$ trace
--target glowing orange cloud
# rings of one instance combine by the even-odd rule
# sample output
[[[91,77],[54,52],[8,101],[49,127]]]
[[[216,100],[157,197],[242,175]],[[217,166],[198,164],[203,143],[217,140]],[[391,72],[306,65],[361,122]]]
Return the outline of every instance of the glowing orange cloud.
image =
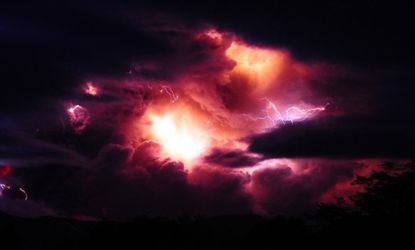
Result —
[[[91,82],[87,82],[83,88],[85,94],[93,96],[95,96],[99,95],[99,88],[96,86]]]
[[[168,158],[183,162],[188,169],[201,163],[197,160],[215,148],[223,148],[243,150],[247,147],[241,139],[253,133],[259,133],[286,123],[312,118],[316,116],[318,112],[324,111],[326,107],[318,107],[302,102],[293,103],[279,99],[286,97],[288,93],[280,93],[276,87],[281,83],[287,84],[292,79],[298,79],[304,75],[293,66],[300,65],[284,50],[254,46],[246,43],[230,33],[222,33],[212,29],[203,32],[197,33],[194,38],[196,42],[207,42],[211,46],[207,46],[207,50],[211,50],[208,54],[214,58],[208,62],[226,62],[223,67],[216,71],[206,70],[198,70],[196,75],[190,71],[179,76],[170,82],[135,83],[127,85],[132,89],[138,88],[149,97],[148,103],[140,102],[140,108],[143,112],[139,117],[133,118],[132,125],[126,125],[134,143],[153,141],[161,146],[161,158]],[[80,107],[75,106],[70,114],[75,120],[77,111],[82,111]]]
[[[219,44],[222,43],[223,39],[223,35],[219,32],[214,29],[211,29],[209,30],[205,32],[204,31],[204,35],[208,36],[211,39],[215,41]]]
[[[236,62],[236,64],[231,73],[232,74],[241,75],[248,78],[250,83],[260,90],[266,89],[269,85],[273,84],[282,70],[284,63],[287,59],[286,54],[280,51],[256,47],[247,45],[240,42],[233,41],[230,46],[226,51],[226,56]]]
[[[110,169],[123,174],[134,173],[125,186],[132,190],[137,179],[138,190],[165,190],[164,184],[170,179],[159,178],[159,171],[171,171],[174,176],[178,173],[190,188],[194,186],[199,190],[215,190],[211,197],[221,202],[226,199],[216,199],[216,195],[229,192],[228,186],[247,197],[255,212],[266,215],[274,201],[284,207],[285,200],[292,201],[289,196],[305,193],[307,197],[318,197],[313,192],[307,193],[315,176],[325,175],[328,171],[320,171],[319,163],[312,163],[308,160],[272,158],[268,155],[253,153],[249,143],[255,135],[306,120],[313,119],[326,115],[329,106],[323,104],[331,99],[320,98],[311,86],[315,77],[319,77],[318,70],[293,58],[287,50],[250,44],[231,33],[222,33],[212,29],[195,33],[185,32],[183,36],[174,36],[174,44],[180,44],[177,50],[161,62],[151,62],[151,66],[136,67],[123,78],[96,79],[100,86],[88,81],[79,90],[84,95],[95,96],[105,93],[105,98],[84,98],[66,107],[67,122],[78,135],[88,128],[88,138],[110,132],[116,143],[98,154],[97,166],[104,165],[106,174],[108,169],[106,161],[115,157],[117,163]],[[299,191],[291,191],[292,187],[296,190],[299,182],[306,184]],[[0,169],[0,176],[9,174],[9,169]],[[272,131],[272,135],[285,130]],[[158,179],[163,182],[158,189]],[[204,197],[197,190],[196,196]],[[176,160],[181,164],[169,164]],[[218,184],[220,188],[209,189]],[[229,200],[233,203],[233,192]],[[231,181],[232,186],[227,185],[227,181]],[[320,182],[315,180],[317,188]]]

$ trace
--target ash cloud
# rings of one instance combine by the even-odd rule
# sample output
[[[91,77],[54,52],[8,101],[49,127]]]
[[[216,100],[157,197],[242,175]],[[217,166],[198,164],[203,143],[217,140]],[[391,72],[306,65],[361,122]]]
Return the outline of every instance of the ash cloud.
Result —
[[[411,158],[414,154],[411,146],[413,121],[412,74],[390,71],[380,73],[373,68],[367,71],[345,68],[321,62],[321,58],[337,59],[335,53],[318,57],[327,50],[316,43],[303,45],[304,37],[289,36],[298,25],[293,23],[280,29],[285,36],[270,37],[269,26],[246,20],[253,25],[218,24],[224,30],[242,30],[245,40],[230,32],[223,32],[223,44],[203,34],[208,26],[197,22],[190,26],[170,24],[171,17],[164,17],[163,21],[137,24],[104,11],[99,15],[91,15],[92,9],[74,3],[73,8],[60,9],[56,12],[41,8],[23,8],[18,16],[7,15],[7,30],[1,29],[4,66],[0,69],[3,82],[0,101],[0,115],[19,121],[19,126],[9,125],[0,132],[0,164],[11,163],[14,169],[9,176],[2,176],[0,180],[26,186],[30,198],[28,202],[0,197],[0,209],[18,214],[25,210],[25,216],[49,215],[82,218],[106,218],[123,220],[142,215],[226,215],[256,213],[268,216],[283,214],[300,214],[311,208],[340,184],[349,181],[360,169],[372,169],[372,165],[358,163],[359,158]],[[171,96],[161,91],[160,86],[174,87],[180,99],[219,124],[218,128],[233,142],[249,142],[249,149],[215,147],[189,170],[183,163],[160,155],[163,150],[159,143],[142,139],[148,131],[136,125],[149,106],[170,103]],[[274,45],[284,45],[280,55],[287,59],[277,83],[265,91],[256,92],[255,78],[228,73],[238,64],[224,55],[234,39],[251,48],[264,48],[274,52]],[[324,112],[305,120],[275,124],[266,117],[264,97],[269,95],[279,100],[278,108],[293,104],[324,106]],[[80,134],[74,133],[65,117],[65,105],[71,101],[83,106],[91,117],[88,127]],[[96,97],[86,96],[78,92],[87,79],[99,85],[102,94]],[[363,46],[356,53],[349,47],[354,62],[359,66]],[[343,39],[337,38],[342,47],[332,46],[330,51],[344,51]],[[41,15],[49,16],[54,22],[42,22]],[[258,127],[268,127],[268,132],[258,133]],[[228,12],[218,14],[226,20]],[[118,8],[114,13],[126,13]],[[238,16],[247,17],[243,10]]]
[[[251,153],[241,150],[235,150],[217,149],[213,149],[208,155],[204,157],[204,161],[208,164],[214,164],[220,166],[234,168],[252,166],[264,159],[259,155],[249,154]]]
[[[243,190],[243,185],[246,181],[246,177],[242,178],[238,174],[203,167],[199,167],[190,173],[185,170],[180,162],[152,158],[148,160],[148,152],[159,146],[153,144],[135,150],[119,145],[109,145],[102,149],[97,158],[93,167],[86,169],[70,169],[66,171],[56,169],[60,166],[40,168],[36,170],[32,169],[27,171],[21,168],[17,174],[31,189],[32,200],[40,199],[58,211],[56,215],[65,216],[81,215],[95,218],[107,218],[119,220],[131,219],[144,215],[151,216],[222,215],[245,214],[251,212],[251,199]],[[54,180],[46,184],[43,182],[48,178]]]
[[[415,154],[412,146],[415,136],[410,123],[400,122],[398,118],[395,122],[392,117],[351,116],[349,117],[327,117],[312,121],[307,121],[288,125],[267,133],[256,135],[251,138],[250,150],[257,153],[262,153],[274,157],[317,157],[340,158],[390,158],[411,159]],[[382,118],[391,120],[386,123]]]
[[[250,186],[250,190],[256,199],[256,207],[257,211],[266,215],[284,214],[297,215],[312,208],[321,201],[321,197],[332,189],[335,184],[342,181],[351,179],[357,170],[368,167],[363,164],[351,161],[304,160],[299,160],[296,168],[281,164],[273,168],[266,168],[255,171],[252,175],[252,182]]]
[[[298,215],[314,207],[326,193],[330,191],[338,182],[350,180],[356,172],[371,166],[351,161],[304,160],[292,160],[284,162],[271,162],[249,174],[216,167],[204,166],[197,166],[190,172],[185,170],[180,162],[152,158],[148,158],[149,151],[157,150],[158,145],[152,144],[134,150],[123,145],[107,145],[99,154],[93,167],[62,170],[55,166],[33,169],[20,169],[16,175],[30,187],[31,200],[39,200],[49,206],[50,215],[61,216],[97,218],[95,219],[108,218],[118,220],[129,220],[141,215],[161,216],[203,215],[207,216],[257,213],[265,216],[288,215]],[[16,201],[5,201],[13,205]],[[37,212],[29,215],[37,217]],[[50,180],[47,184],[44,180]]]

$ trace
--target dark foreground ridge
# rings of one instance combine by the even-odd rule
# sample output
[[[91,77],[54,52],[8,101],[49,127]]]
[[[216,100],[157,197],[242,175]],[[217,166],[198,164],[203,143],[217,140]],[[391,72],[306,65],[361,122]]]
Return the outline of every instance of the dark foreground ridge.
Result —
[[[285,218],[267,219],[256,216],[243,216],[204,218],[181,218],[177,219],[157,218],[143,218],[127,223],[120,223],[107,221],[93,222],[85,222],[67,219],[49,218],[25,219],[13,217],[2,214],[0,218],[0,231],[3,245],[10,249],[151,249],[274,249],[284,243],[295,245],[304,243],[313,244],[327,244],[333,240],[347,244],[353,244],[357,242],[371,242],[371,244],[403,244],[410,241],[412,233],[410,229],[413,225],[414,218],[398,217],[378,217],[372,216],[364,217],[354,216],[334,219],[336,221],[312,221],[296,218]]]

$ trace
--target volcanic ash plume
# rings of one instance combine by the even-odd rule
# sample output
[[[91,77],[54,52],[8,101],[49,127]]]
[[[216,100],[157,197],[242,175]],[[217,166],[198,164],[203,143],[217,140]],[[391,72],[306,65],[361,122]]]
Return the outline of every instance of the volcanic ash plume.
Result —
[[[311,76],[310,67],[294,60],[287,51],[253,46],[248,44],[231,34],[209,30],[205,32],[199,32],[188,37],[192,43],[200,47],[200,51],[182,55],[186,61],[199,59],[196,63],[188,65],[185,69],[179,68],[174,78],[162,83],[146,79],[139,79],[129,85],[138,85],[137,90],[144,92],[145,97],[140,96],[142,112],[131,124],[129,138],[139,142],[153,141],[162,147],[162,156],[183,162],[187,168],[200,164],[200,157],[207,154],[214,148],[227,148],[231,150],[244,150],[246,146],[242,139],[254,133],[260,133],[285,124],[312,118],[323,114],[327,105],[324,101],[304,102],[304,95],[311,95],[307,80]],[[292,83],[296,90],[290,91],[293,87],[289,87]]]
[[[53,182],[59,186],[50,190],[55,193],[42,194],[42,182],[34,177],[22,174],[21,178],[31,184],[35,200],[46,199],[51,207],[63,214],[75,215],[106,216],[113,218],[128,218],[143,214],[166,215],[191,214],[220,214],[259,213],[267,216],[282,213],[300,212],[316,203],[335,186],[337,182],[350,179],[356,169],[361,169],[364,164],[353,162],[337,161],[273,159],[261,154],[249,152],[250,137],[297,123],[336,114],[329,109],[333,99],[314,90],[313,82],[326,70],[323,65],[302,63],[292,57],[288,50],[250,44],[232,33],[210,29],[201,31],[174,31],[175,36],[158,35],[166,40],[173,51],[164,58],[156,58],[150,62],[138,62],[132,65],[125,77],[96,77],[85,82],[69,100],[61,101],[65,109],[63,122],[65,131],[61,136],[70,138],[56,147],[68,147],[89,159],[86,167],[73,168],[64,176],[65,180]],[[57,167],[46,166],[38,169],[52,175]],[[71,194],[62,202],[60,193]]]

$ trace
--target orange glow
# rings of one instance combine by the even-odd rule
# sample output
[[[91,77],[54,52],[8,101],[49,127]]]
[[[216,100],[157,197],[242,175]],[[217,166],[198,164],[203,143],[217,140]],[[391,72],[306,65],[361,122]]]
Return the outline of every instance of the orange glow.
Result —
[[[195,38],[198,39],[203,40],[207,40],[212,43],[217,45],[221,45],[223,43],[224,39],[224,34],[223,34],[219,32],[215,29],[208,29],[201,32],[197,33]]]
[[[222,37],[223,38],[222,34],[215,30],[216,29],[211,29],[205,32],[206,37],[207,36],[211,39],[212,39],[218,42],[219,43],[223,42],[222,41]]]
[[[220,62],[224,61],[224,68],[219,71],[209,71],[205,74],[198,72],[189,76],[185,74],[173,82],[169,83],[153,83],[148,85],[147,91],[151,93],[152,100],[142,107],[144,113],[137,117],[131,125],[126,125],[126,129],[131,134],[133,145],[139,145],[143,142],[152,141],[160,145],[161,153],[160,157],[183,162],[188,169],[202,162],[203,155],[207,153],[213,148],[227,148],[248,151],[248,145],[244,140],[250,133],[260,133],[284,124],[314,117],[319,112],[324,111],[326,107],[316,107],[309,105],[303,105],[298,106],[280,101],[278,97],[285,98],[286,92],[280,94],[279,89],[273,88],[280,83],[290,82],[307,73],[300,63],[296,63],[287,51],[278,49],[260,47],[248,44],[229,33],[223,33],[210,29],[196,34],[195,39],[210,42],[213,55],[220,57]]]
[[[248,77],[251,83],[261,90],[265,89],[275,81],[281,71],[287,56],[282,52],[274,50],[261,48],[250,46],[234,41],[226,51],[226,56],[236,62],[236,64],[231,73],[238,74]]]
[[[97,96],[99,94],[99,90],[98,87],[94,86],[95,85],[91,82],[87,82],[84,87],[83,89],[84,89],[85,94],[93,96]]]
[[[209,139],[207,135],[200,126],[199,128],[197,124],[189,118],[191,117],[182,114],[174,113],[169,113],[162,116],[151,113],[148,114],[151,124],[151,132],[153,139],[163,147],[163,152],[170,157],[184,162],[185,164],[190,162],[204,152],[208,146]]]

